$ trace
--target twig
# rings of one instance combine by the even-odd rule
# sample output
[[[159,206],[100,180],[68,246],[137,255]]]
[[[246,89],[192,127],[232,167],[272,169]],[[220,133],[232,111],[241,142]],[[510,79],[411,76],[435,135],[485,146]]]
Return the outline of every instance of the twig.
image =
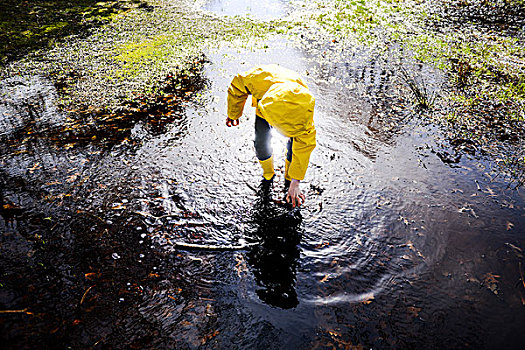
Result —
[[[212,245],[196,244],[180,242],[173,242],[174,247],[182,249],[193,250],[199,250],[222,251],[229,251],[244,250],[250,247],[257,245],[259,243],[249,243],[237,245],[222,245],[218,246]]]
[[[84,213],[89,215],[99,220],[103,223],[105,223],[105,221],[101,218],[98,216],[87,211],[81,210],[79,210],[78,213]]]
[[[24,313],[30,315],[31,315],[34,313],[27,311],[29,309],[27,308],[19,310],[0,310],[0,314],[9,313]]]
[[[81,299],[80,304],[81,305],[84,301],[86,297],[89,292],[94,286],[95,285],[91,286],[86,290]]]
[[[168,214],[160,216],[155,216],[151,214],[144,212],[140,211],[136,211],[133,213],[138,214],[142,216],[147,217],[148,217],[156,219],[160,219],[170,217],[176,217],[176,215],[172,214]]]
[[[95,347],[101,342],[106,339],[104,338],[106,337],[103,337],[97,341],[98,342],[94,343],[92,347],[94,348]]]

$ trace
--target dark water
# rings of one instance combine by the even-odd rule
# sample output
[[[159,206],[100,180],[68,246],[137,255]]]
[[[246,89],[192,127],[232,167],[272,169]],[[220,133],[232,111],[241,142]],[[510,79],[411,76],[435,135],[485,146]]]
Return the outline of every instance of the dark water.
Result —
[[[331,348],[520,348],[525,338],[525,297],[523,249],[525,245],[525,194],[501,175],[494,161],[465,154],[450,166],[439,155],[455,153],[444,145],[444,131],[423,121],[408,106],[403,88],[397,84],[395,69],[358,49],[343,59],[319,61],[311,51],[301,51],[283,39],[272,39],[255,47],[208,50],[204,72],[207,83],[196,103],[187,105],[185,115],[160,131],[141,120],[131,127],[129,137],[107,148],[97,142],[67,143],[67,133],[57,140],[31,134],[36,130],[42,134],[66,122],[53,106],[54,87],[42,77],[2,81],[2,109],[1,184],[2,212],[0,309],[18,312],[0,313],[1,336],[9,348],[71,347],[76,348]],[[279,170],[270,192],[259,189],[260,171],[252,146],[254,110],[247,108],[238,128],[225,128],[225,90],[234,74],[260,63],[278,63],[303,75],[317,99],[315,121],[319,137],[303,187],[308,198],[304,208],[295,212],[282,203],[285,139],[275,134],[273,144]],[[177,242],[216,246],[247,245],[243,251],[180,250]],[[441,76],[431,68],[414,65],[411,73],[439,83]]]

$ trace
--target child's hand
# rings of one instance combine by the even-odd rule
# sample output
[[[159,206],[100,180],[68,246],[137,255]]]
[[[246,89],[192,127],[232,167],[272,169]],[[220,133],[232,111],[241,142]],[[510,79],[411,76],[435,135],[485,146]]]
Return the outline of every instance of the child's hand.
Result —
[[[300,181],[295,179],[292,179],[290,184],[286,198],[286,200],[289,204],[291,200],[292,206],[294,209],[296,206],[301,206],[305,201],[305,196],[301,191],[299,187]]]

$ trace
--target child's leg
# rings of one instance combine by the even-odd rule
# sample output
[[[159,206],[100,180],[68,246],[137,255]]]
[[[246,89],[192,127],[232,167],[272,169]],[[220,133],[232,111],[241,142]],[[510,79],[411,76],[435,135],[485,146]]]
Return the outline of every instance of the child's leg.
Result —
[[[257,158],[261,161],[263,161],[271,157],[273,152],[271,145],[271,127],[266,120],[256,115],[255,126],[255,137],[254,144]]]
[[[262,168],[263,168],[263,177],[267,180],[273,179],[274,173],[273,159],[272,155],[273,151],[271,145],[271,127],[266,120],[256,115],[255,126],[255,137],[254,144],[257,158],[258,158]]]

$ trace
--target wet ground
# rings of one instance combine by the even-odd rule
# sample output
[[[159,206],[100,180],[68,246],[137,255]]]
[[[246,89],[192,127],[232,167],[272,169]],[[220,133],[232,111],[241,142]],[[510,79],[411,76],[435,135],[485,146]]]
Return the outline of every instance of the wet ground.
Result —
[[[445,147],[446,132],[420,118],[409,105],[406,89],[397,82],[394,67],[360,49],[350,52],[343,65],[301,50],[284,38],[275,38],[248,49],[224,47],[206,51],[208,61],[199,66],[205,80],[199,93],[188,91],[176,96],[197,95],[165,123],[157,123],[164,111],[155,118],[142,117],[120,125],[117,117],[108,122],[121,136],[108,141],[102,124],[82,132],[90,137],[81,140],[63,126],[76,125],[54,107],[56,87],[41,76],[2,81],[1,218],[0,330],[7,348],[284,348],[382,348],[520,348],[525,340],[525,296],[524,271],[525,193],[500,173],[496,161]],[[259,191],[260,171],[252,148],[254,111],[247,108],[238,128],[225,128],[226,99],[225,90],[235,73],[263,63],[277,63],[300,72],[317,98],[315,121],[319,137],[303,187],[308,197],[304,209],[293,211],[282,202],[285,139],[276,134],[273,143],[279,169],[270,194]],[[210,3],[208,9],[218,13],[257,14],[236,2]],[[443,77],[430,67],[414,64],[411,72],[438,84]],[[287,12],[282,2],[266,2],[263,21]]]

